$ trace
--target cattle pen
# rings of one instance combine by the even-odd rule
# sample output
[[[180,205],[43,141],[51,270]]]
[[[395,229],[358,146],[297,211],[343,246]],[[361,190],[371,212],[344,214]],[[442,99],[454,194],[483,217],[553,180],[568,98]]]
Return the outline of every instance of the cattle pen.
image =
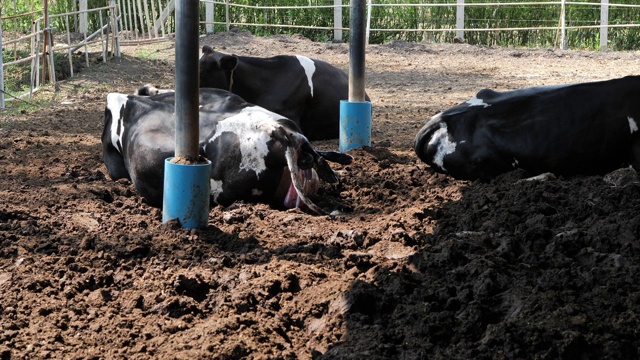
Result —
[[[413,148],[416,134],[432,116],[468,100],[483,87],[501,91],[620,78],[638,71],[638,51],[598,51],[572,48],[503,46],[474,44],[466,33],[467,43],[395,40],[368,43],[366,50],[366,88],[373,105],[371,147],[351,150],[352,163],[333,167],[341,180],[336,184],[322,184],[313,202],[334,214],[316,215],[294,209],[283,211],[262,203],[240,201],[210,209],[207,230],[192,230],[161,223],[162,212],[144,201],[130,181],[109,179],[101,145],[107,93],[129,93],[147,82],[166,89],[173,86],[175,48],[167,26],[167,38],[121,46],[121,56],[102,61],[97,44],[92,65],[57,83],[59,90],[45,83],[31,101],[47,98],[39,107],[18,108],[13,101],[0,117],[0,358],[141,359],[372,359],[640,359],[640,267],[640,182],[633,168],[590,176],[549,176],[547,180],[523,181],[529,175],[521,171],[509,172],[490,181],[463,181],[438,173],[418,159]],[[348,69],[348,43],[280,33],[257,37],[258,30],[218,24],[215,33],[201,35],[199,42],[227,53],[258,57],[300,53]],[[337,140],[312,141],[317,150],[337,150]],[[532,145],[543,146],[548,139],[540,135]]]

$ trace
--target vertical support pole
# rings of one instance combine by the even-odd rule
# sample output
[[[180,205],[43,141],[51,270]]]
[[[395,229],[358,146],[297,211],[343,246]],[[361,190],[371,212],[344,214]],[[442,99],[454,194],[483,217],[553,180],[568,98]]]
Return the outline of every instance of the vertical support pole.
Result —
[[[601,15],[600,38],[600,45],[599,50],[606,50],[608,46],[608,27],[609,5],[609,0],[601,0]]]
[[[67,54],[69,63],[70,75],[72,77],[74,76],[73,63],[72,53],[70,45],[71,45],[70,31],[69,24],[69,15],[65,15],[65,22],[67,29],[67,45],[68,43]]]
[[[158,21],[162,36],[163,37],[165,37],[166,36],[165,27],[164,21],[162,8],[160,0],[158,0],[158,7],[160,14],[157,20]],[[168,4],[167,7],[169,6]]]
[[[36,23],[36,44],[35,48],[36,52],[35,57],[35,87],[39,87],[41,83],[40,76],[40,46],[41,42],[40,33],[41,24],[39,20],[37,20]],[[41,81],[44,82],[44,79]]]
[[[35,22],[32,15],[31,29],[30,44],[30,56],[32,56],[31,65],[30,77],[29,100],[30,102],[32,99],[32,97],[35,86],[35,79],[37,71],[38,57],[37,59],[38,49],[37,51],[38,46],[36,40],[36,35],[35,37],[36,29]],[[0,58],[0,72],[2,67],[2,62]],[[1,37],[1,19],[0,22],[0,39]],[[1,43],[0,46],[1,49]]]
[[[129,28],[127,29],[129,33],[129,39],[131,40],[135,39],[136,41],[138,38],[138,34],[135,15],[135,7],[134,5],[132,10],[131,0],[123,0],[127,2],[128,11],[127,12],[129,19]]]
[[[43,18],[44,22],[43,35],[43,44],[42,67],[42,82],[44,83],[46,82],[47,60],[47,52],[49,28],[48,7],[48,0],[43,0]]]
[[[337,41],[341,42],[342,40],[342,26],[343,28],[342,19],[342,0],[334,0],[334,40]]]
[[[154,35],[153,26],[153,21],[151,16],[150,16],[148,4],[147,0],[142,0],[144,15],[144,21],[146,22],[148,37],[150,39],[154,37],[157,37],[157,34]]]
[[[364,21],[365,15],[365,0],[353,0],[351,3],[350,28],[350,40],[349,53],[350,57],[349,76],[349,101],[365,101],[365,91],[364,87],[365,81],[365,76],[364,72],[365,68],[365,25]]]
[[[226,0],[225,3],[225,14],[226,20],[225,18],[226,24],[226,31],[228,32],[230,29],[230,23],[229,4],[229,0]]]
[[[113,41],[114,39],[113,48],[113,52],[116,57],[121,57],[120,48],[120,31],[118,23],[118,17],[121,16],[116,0],[110,0],[111,12],[110,10],[112,24],[113,34]]]
[[[105,41],[104,32],[105,31],[100,31],[100,38],[102,49],[103,59],[103,63],[106,63],[107,59],[108,51],[107,46],[108,48],[108,37]],[[99,13],[100,25],[100,29],[103,29],[104,27],[103,19],[102,14],[102,10],[100,10]],[[106,42],[106,46],[105,47],[105,42]]]
[[[561,16],[560,20],[561,24],[561,38],[560,45],[561,49],[565,50],[567,49],[566,28],[566,0],[561,0]]]
[[[133,9],[134,19],[138,21],[136,23],[136,27],[137,33],[139,31],[141,36],[144,40],[145,37],[144,32],[144,25],[143,21],[144,21],[142,12],[141,7],[140,0],[135,0],[135,1],[132,5]],[[138,23],[139,24],[139,28],[137,28]]]
[[[365,59],[366,39],[365,35],[366,31],[365,26],[365,0],[352,0],[350,6],[350,32],[349,55],[350,59],[349,74],[349,87],[348,100],[341,100],[340,105],[340,123],[339,146],[341,151],[344,151],[360,147],[371,145],[371,103],[366,101],[365,84]]]
[[[456,37],[462,42],[464,39],[464,26],[465,16],[464,12],[465,12],[464,0],[457,0],[456,17]]]
[[[198,122],[199,112],[199,64],[198,7],[198,2],[190,0],[177,0],[176,5],[175,78],[176,151],[176,157],[182,157],[194,161],[198,159],[199,153],[198,143],[199,139],[199,126]]]
[[[159,36],[159,30],[155,25],[155,21],[157,17],[156,9],[154,0],[150,0],[151,13],[151,17],[149,20],[149,22],[152,27],[154,35],[157,39]]]
[[[87,0],[80,0],[79,3],[79,12],[80,10],[79,19],[79,32],[82,33],[87,33],[88,31],[87,8],[88,10]]]
[[[372,9],[372,0],[368,0],[368,6],[366,28],[365,32],[366,34],[365,40],[365,44],[369,44],[370,32],[370,28]]]
[[[214,3],[212,2],[206,2],[205,5],[205,17],[206,21],[205,30],[207,34],[212,33],[214,33],[214,24],[210,24],[215,21],[214,20]]]
[[[165,170],[163,188],[163,223],[176,218],[184,228],[203,228],[207,226],[208,219],[210,192],[209,180],[210,176],[211,161],[199,162],[199,33],[199,2],[191,0],[177,0],[176,4],[175,97],[175,158],[169,158],[165,160]],[[182,160],[177,162],[173,159]]]
[[[51,84],[55,86],[56,82],[54,55],[53,42],[51,29],[49,28],[47,32],[48,32],[49,36],[48,35],[49,47],[49,56],[48,54],[49,62],[49,76]]]

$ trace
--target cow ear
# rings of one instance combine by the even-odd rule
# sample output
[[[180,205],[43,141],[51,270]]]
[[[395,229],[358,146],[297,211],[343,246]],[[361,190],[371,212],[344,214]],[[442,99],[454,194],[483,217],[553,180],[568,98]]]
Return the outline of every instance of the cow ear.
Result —
[[[208,45],[204,45],[202,49],[202,53],[205,54],[210,54],[214,52],[213,48]]]
[[[227,55],[222,57],[221,57],[219,61],[221,69],[231,71],[235,69],[237,65],[239,59],[235,56],[231,56]]]

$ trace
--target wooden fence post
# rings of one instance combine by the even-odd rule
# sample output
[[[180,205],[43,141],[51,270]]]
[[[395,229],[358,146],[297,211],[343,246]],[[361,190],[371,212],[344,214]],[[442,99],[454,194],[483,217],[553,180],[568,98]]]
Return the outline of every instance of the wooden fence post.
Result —
[[[334,0],[334,40],[339,42],[342,41],[342,26],[343,28],[342,21],[342,0]]]
[[[225,12],[226,20],[225,18],[226,24],[226,31],[228,32],[230,29],[230,23],[229,6],[229,0],[226,0],[225,3]]]
[[[606,50],[608,45],[608,24],[609,4],[609,0],[601,0],[601,16],[600,39],[600,50]]]
[[[464,20],[465,18],[464,13],[465,9],[464,4],[464,0],[457,0],[456,15],[456,27],[457,31],[455,36],[461,41],[465,40],[464,39]]]
[[[567,49],[566,28],[566,0],[561,0],[561,7],[560,22],[561,22],[560,26],[561,36],[560,45],[561,49],[565,50]]]
[[[365,45],[369,44],[370,30],[370,26],[372,11],[372,0],[368,0],[367,15],[367,19],[365,27]],[[351,29],[351,25],[350,23],[350,27]]]
[[[87,0],[80,0],[79,3],[79,12],[80,10],[79,19],[79,32],[84,34],[88,32],[88,15],[86,11],[88,10]]]

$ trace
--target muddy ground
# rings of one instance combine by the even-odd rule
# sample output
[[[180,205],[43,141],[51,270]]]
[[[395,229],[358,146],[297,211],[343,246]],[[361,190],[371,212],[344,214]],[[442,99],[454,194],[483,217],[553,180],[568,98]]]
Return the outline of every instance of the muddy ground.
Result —
[[[469,98],[484,86],[500,90],[612,78],[638,73],[640,53],[562,51],[555,49],[494,48],[461,44],[394,43],[368,46],[366,84],[373,103],[373,146],[348,152],[356,158],[352,165],[334,167],[342,176],[341,185],[324,185],[315,201],[328,211],[339,210],[338,216],[316,216],[297,211],[278,211],[261,204],[238,203],[228,208],[212,208],[207,230],[187,230],[161,223],[161,211],[144,204],[128,181],[111,181],[102,162],[100,139],[106,95],[111,91],[130,92],[144,82],[173,88],[173,42],[123,49],[124,57],[105,64],[94,64],[72,79],[60,82],[60,91],[45,90],[38,95],[55,99],[54,106],[21,114],[2,114],[0,133],[0,359],[205,359],[632,359],[640,357],[640,193],[637,181],[613,182],[603,176],[559,178],[543,182],[517,182],[528,174],[513,171],[489,183],[460,181],[435,173],[413,155],[414,134],[432,115]],[[221,51],[247,55],[302,54],[328,61],[346,70],[349,64],[347,44],[315,43],[300,37],[254,37],[246,33],[223,33],[201,39]],[[337,141],[315,142],[317,148],[337,149]]]

